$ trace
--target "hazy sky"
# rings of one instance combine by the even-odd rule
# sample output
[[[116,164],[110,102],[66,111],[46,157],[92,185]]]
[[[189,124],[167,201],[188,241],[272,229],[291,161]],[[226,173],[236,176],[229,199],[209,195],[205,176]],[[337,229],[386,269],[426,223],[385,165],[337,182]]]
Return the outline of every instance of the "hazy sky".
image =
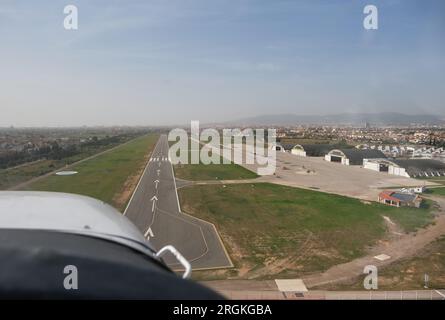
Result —
[[[0,126],[131,125],[156,125],[182,123],[195,119],[205,122],[221,121],[263,114],[289,113],[306,114],[394,111],[409,113],[432,113],[445,115],[445,0],[400,1],[352,0],[301,1],[269,0],[134,0],[38,1],[0,0]],[[69,32],[63,28],[63,7],[74,3],[79,9],[79,30]],[[379,10],[379,30],[363,29],[363,9],[366,4],[375,4]]]

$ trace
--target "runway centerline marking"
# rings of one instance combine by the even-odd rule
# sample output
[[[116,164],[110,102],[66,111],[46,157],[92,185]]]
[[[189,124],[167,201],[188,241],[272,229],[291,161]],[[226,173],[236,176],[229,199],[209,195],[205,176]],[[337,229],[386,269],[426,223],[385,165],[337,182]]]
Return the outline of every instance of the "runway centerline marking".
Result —
[[[136,186],[128,203],[123,213],[124,217],[125,216],[130,205],[135,195],[139,189],[141,182],[146,174],[149,167],[150,161],[148,161],[140,178],[137,185]],[[160,143],[160,139],[159,138],[151,154],[153,157],[156,152]]]
[[[147,240],[151,240],[149,239],[154,237],[154,234],[150,226],[146,232],[145,232],[144,236]]]
[[[153,196],[151,199],[152,203],[152,212],[154,212],[156,205],[156,203],[158,199],[156,196],[157,195]]]
[[[204,225],[197,219],[181,212],[173,164],[171,160],[168,148],[168,140],[161,136],[152,153],[152,157],[147,160],[147,165],[141,178],[144,182],[139,181],[134,201],[130,201],[128,205],[132,204],[128,214],[142,232],[146,240],[153,241],[158,246],[170,241],[168,237],[172,237],[172,241],[178,241],[179,247],[184,248],[188,260],[200,266],[202,259],[205,269],[208,263],[212,266],[216,264],[226,265],[226,262],[217,262],[223,258],[219,256],[219,251],[216,257],[211,256],[214,244],[216,251],[221,249],[217,246],[222,246],[223,252],[225,249],[214,225],[206,221],[202,220],[207,225]],[[171,234],[170,225],[181,229],[181,233],[175,239],[175,232]],[[178,263],[168,264],[170,267],[175,269],[180,267]],[[166,167],[162,165],[164,161],[170,166],[170,170]],[[190,244],[186,241],[192,239],[197,242]],[[226,260],[230,261],[230,259],[225,251]],[[176,207],[173,197],[176,197]],[[149,202],[152,202],[151,212],[150,207]],[[215,244],[214,236],[218,242]],[[206,260],[207,255],[210,260]],[[174,195],[170,193],[174,191]],[[212,259],[216,259],[215,263]]]

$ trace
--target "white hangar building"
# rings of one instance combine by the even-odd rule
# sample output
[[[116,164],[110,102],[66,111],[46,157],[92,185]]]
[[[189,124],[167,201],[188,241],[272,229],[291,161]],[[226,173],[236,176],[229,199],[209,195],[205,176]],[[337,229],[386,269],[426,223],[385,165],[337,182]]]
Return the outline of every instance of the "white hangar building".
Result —
[[[381,151],[377,150],[369,149],[358,149],[353,148],[349,149],[335,149],[328,152],[325,156],[325,160],[331,162],[337,162],[346,165],[363,165],[365,159],[384,159],[385,155]]]
[[[436,160],[426,159],[405,159],[401,160],[379,159],[365,159],[364,162],[364,168],[370,169],[376,171],[382,172],[386,172],[390,174],[413,178],[420,177],[426,177],[445,176],[445,163]]]
[[[327,153],[333,149],[337,148],[336,147],[335,145],[327,144],[297,144],[291,149],[291,153],[295,155],[307,157],[324,157]]]

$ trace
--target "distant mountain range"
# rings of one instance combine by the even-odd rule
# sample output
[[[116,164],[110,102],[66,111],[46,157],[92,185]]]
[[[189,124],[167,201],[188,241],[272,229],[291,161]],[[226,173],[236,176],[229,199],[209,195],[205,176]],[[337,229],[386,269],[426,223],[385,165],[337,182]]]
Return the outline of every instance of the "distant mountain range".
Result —
[[[445,119],[441,116],[426,114],[410,115],[399,113],[385,112],[387,113],[345,113],[325,115],[307,115],[285,114],[279,114],[263,115],[254,117],[239,119],[234,121],[230,121],[231,124],[244,125],[364,125],[368,123],[373,126],[397,125],[424,124],[434,125],[445,124]]]

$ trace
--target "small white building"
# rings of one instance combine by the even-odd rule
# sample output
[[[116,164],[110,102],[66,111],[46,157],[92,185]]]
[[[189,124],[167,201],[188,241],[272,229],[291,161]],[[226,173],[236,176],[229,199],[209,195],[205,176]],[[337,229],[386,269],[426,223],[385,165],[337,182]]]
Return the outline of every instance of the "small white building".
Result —
[[[426,191],[426,187],[424,186],[419,186],[417,187],[412,187],[402,188],[400,191],[400,192],[405,193],[412,193],[421,194]]]

